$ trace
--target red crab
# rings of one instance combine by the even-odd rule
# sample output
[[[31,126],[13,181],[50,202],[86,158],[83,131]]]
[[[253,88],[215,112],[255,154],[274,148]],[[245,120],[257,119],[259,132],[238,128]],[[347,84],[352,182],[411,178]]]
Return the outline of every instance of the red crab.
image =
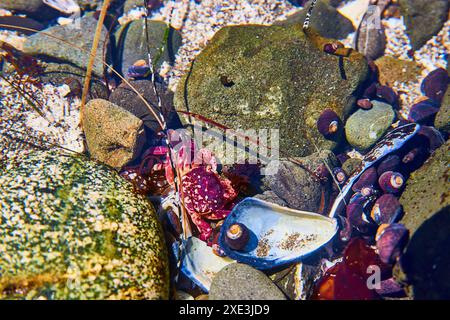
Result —
[[[210,165],[201,165],[193,169],[184,175],[182,179],[180,191],[182,196],[184,206],[200,233],[199,238],[204,241],[211,243],[211,237],[213,229],[207,220],[222,220],[229,214],[233,205],[233,200],[237,197],[237,193],[231,185],[231,181],[218,175]]]
[[[183,206],[200,233],[199,238],[211,245],[212,226],[210,225],[211,221],[222,220],[229,214],[233,205],[233,200],[238,196],[229,179],[222,177],[217,173],[217,162],[211,152],[205,149],[201,149],[194,153],[195,147],[190,138],[176,145],[172,154],[172,159],[180,178],[180,193]],[[125,167],[120,174],[132,183],[139,192],[144,193],[163,194],[169,186],[174,184],[174,173],[168,158],[168,148],[163,146],[149,148],[145,153],[139,166],[131,167]]]

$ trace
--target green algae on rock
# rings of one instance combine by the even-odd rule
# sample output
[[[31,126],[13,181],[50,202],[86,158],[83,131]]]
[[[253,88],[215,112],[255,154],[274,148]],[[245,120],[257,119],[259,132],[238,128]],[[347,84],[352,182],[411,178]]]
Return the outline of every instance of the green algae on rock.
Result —
[[[336,142],[327,140],[317,131],[316,122],[323,109],[331,108],[343,119],[349,114],[355,101],[355,96],[369,73],[366,59],[355,51],[350,51],[348,58],[323,53],[323,43],[328,41],[316,35],[306,36],[299,24],[286,27],[276,26],[271,27],[251,25],[226,27],[217,32],[206,48],[197,57],[189,73],[184,76],[178,85],[175,97],[176,110],[186,110],[200,114],[233,129],[280,129],[280,153],[291,156],[307,156],[317,150],[311,141],[315,141],[319,149],[330,149],[336,146]]]
[[[95,162],[61,153],[40,151],[23,158],[18,165],[7,164],[0,178],[0,204],[2,219],[0,230],[1,247],[0,264],[0,298],[5,299],[167,299],[169,282],[167,253],[160,225],[153,207],[147,199],[132,192],[132,186],[111,169]]]
[[[441,104],[439,111],[436,115],[435,121],[434,124],[436,128],[448,134],[450,133],[450,89],[447,89],[447,90]]]
[[[400,261],[400,266],[395,267],[395,274],[396,278],[408,284],[408,294],[417,299],[450,299],[450,275],[448,266],[450,262],[450,253],[448,249],[450,244],[450,236],[448,232],[450,226],[450,140],[440,147],[423,166],[413,173],[407,182],[405,190],[401,196],[400,201],[404,209],[405,215],[401,221],[410,231],[410,241]]]

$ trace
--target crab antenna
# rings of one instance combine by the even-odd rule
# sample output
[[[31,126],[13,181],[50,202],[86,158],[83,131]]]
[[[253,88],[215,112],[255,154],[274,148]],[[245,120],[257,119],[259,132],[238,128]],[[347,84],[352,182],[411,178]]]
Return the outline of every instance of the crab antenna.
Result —
[[[304,21],[303,28],[304,30],[308,29],[310,24],[310,20],[312,15],[313,10],[317,2],[317,0],[312,0],[311,4],[306,15],[306,17]]]
[[[144,10],[145,14],[144,19],[144,30],[146,38],[147,50],[147,57],[151,75],[151,80],[154,94],[157,99],[159,117],[163,125],[162,129],[164,134],[166,144],[168,148],[168,160],[174,175],[175,201],[178,211],[178,216],[182,230],[180,237],[181,237],[181,242],[179,248],[179,253],[177,262],[178,268],[181,264],[181,259],[184,248],[184,243],[188,235],[185,226],[188,223],[186,214],[184,208],[180,202],[182,197],[180,190],[181,178],[177,171],[177,169],[172,158],[172,153],[173,147],[170,141],[167,122],[163,114],[162,101],[156,85],[155,68],[150,49],[150,44],[148,30],[148,19],[150,15],[148,0],[144,0]],[[172,6],[168,17],[172,17],[173,6]]]

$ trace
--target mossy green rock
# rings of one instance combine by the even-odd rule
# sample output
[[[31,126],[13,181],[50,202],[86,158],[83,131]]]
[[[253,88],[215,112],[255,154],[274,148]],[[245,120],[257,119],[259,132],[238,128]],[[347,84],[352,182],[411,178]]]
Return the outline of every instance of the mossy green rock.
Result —
[[[344,119],[350,111],[355,101],[355,95],[368,74],[367,62],[363,56],[353,50],[346,58],[324,53],[322,47],[327,40],[316,35],[306,36],[300,25],[283,26],[260,26],[251,25],[226,27],[217,32],[209,44],[197,57],[189,73],[184,76],[178,85],[175,100],[176,109],[194,112],[234,129],[280,129],[280,153],[284,156],[306,156],[316,151],[311,141],[315,141],[318,148],[329,149],[336,146],[335,141],[326,140],[317,130],[316,121],[323,110],[329,107]]]
[[[450,242],[450,140],[443,144],[422,167],[413,173],[407,182],[405,190],[400,198],[405,214],[401,221],[410,231],[410,241],[400,262],[401,268],[396,268],[396,278],[407,283],[409,295],[417,299],[450,299],[450,254],[449,248]]]
[[[441,106],[438,113],[437,113],[434,124],[436,128],[444,132],[449,133],[450,133],[450,89],[447,89],[446,93],[442,101]]]
[[[2,216],[0,228],[0,298],[7,299],[167,299],[169,282],[167,254],[161,228],[154,209],[147,199],[132,192],[132,186],[111,169],[92,161],[56,152],[41,152],[32,153],[17,165],[7,165],[0,178],[0,205]]]
[[[123,75],[126,75],[129,67],[139,60],[147,60],[147,38],[145,34],[144,19],[132,21],[121,28],[115,33],[116,45],[118,50],[117,57],[117,62]],[[175,61],[175,56],[182,43],[181,33],[161,21],[148,21],[148,34],[149,48],[157,68],[161,66],[163,62],[167,62],[171,64]],[[164,39],[167,34],[167,41]]]
[[[361,150],[366,150],[372,146],[382,137],[392,124],[395,118],[395,113],[390,105],[379,101],[372,101],[373,107],[368,110],[360,109],[350,116],[345,126],[345,132],[348,142],[353,146]]]

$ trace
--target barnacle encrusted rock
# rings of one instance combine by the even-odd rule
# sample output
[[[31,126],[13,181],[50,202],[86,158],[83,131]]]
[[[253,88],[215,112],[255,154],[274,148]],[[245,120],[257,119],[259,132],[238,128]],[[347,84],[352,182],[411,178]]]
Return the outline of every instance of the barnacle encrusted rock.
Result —
[[[401,268],[396,268],[396,277],[408,284],[408,294],[417,299],[450,299],[450,250],[448,250],[450,243],[450,195],[450,140],[436,150],[429,160],[408,179],[405,190],[401,196],[400,201],[404,209],[405,215],[401,221],[410,231],[410,241],[401,260]]]
[[[313,33],[308,36],[304,33],[300,23],[286,27],[278,26],[257,26],[253,25],[225,27],[218,31],[208,45],[197,57],[190,71],[182,79],[177,88],[175,104],[177,110],[187,110],[201,115],[234,129],[280,129],[280,153],[291,156],[305,156],[317,151],[312,141],[321,149],[333,148],[337,142],[327,140],[317,131],[316,122],[322,111],[328,108],[334,110],[343,121],[349,113],[361,84],[368,77],[368,65],[364,57],[355,51],[350,51],[348,57],[341,57],[322,52],[324,44],[330,41]]]
[[[0,236],[0,299],[11,299],[16,298],[37,299],[167,299],[169,280],[167,254],[160,225],[152,205],[147,199],[132,192],[132,186],[111,169],[95,162],[61,153],[40,151],[32,153],[20,161],[19,165],[7,164],[0,175],[0,205],[1,213]]]

